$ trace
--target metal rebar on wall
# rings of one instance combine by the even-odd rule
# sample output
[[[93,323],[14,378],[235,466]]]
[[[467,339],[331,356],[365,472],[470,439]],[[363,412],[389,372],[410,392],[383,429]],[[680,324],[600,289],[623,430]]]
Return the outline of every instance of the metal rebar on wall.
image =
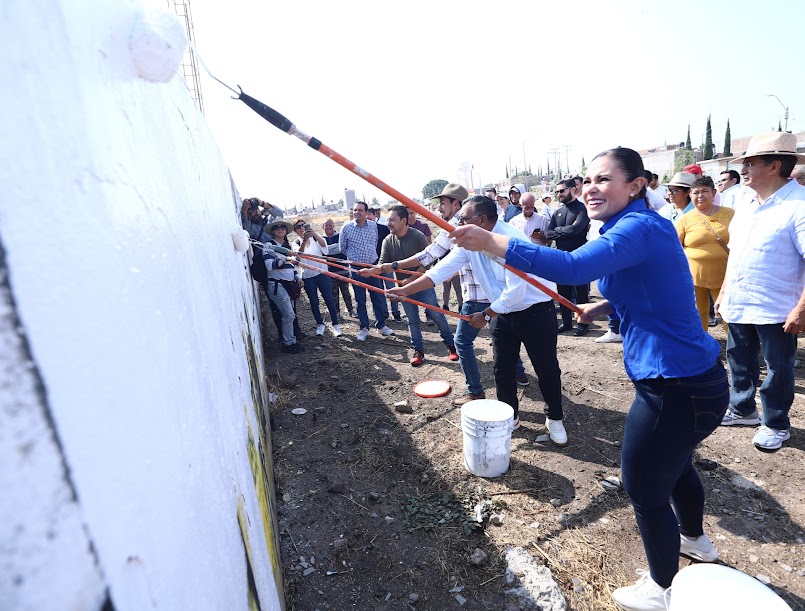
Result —
[[[188,45],[181,63],[181,69],[187,88],[203,114],[204,110],[200,79],[200,75],[194,50],[192,45]],[[167,0],[168,6],[172,8],[180,19],[184,22],[188,40],[194,43],[194,30],[190,5],[190,0]]]

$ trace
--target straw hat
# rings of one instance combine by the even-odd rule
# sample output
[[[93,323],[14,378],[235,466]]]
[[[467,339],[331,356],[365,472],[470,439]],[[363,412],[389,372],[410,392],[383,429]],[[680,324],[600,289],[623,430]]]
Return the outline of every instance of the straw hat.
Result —
[[[272,231],[274,227],[281,226],[285,227],[289,233],[293,230],[293,226],[287,221],[281,218],[277,218],[270,221],[267,226],[268,232]]]
[[[691,173],[685,172],[677,172],[668,184],[668,186],[672,186],[681,187],[689,189],[692,188],[693,182],[696,180],[697,176]]]
[[[434,199],[444,197],[452,198],[462,202],[469,197],[468,191],[461,185],[454,183],[450,183],[445,186],[440,194],[432,198]]]
[[[805,154],[801,154],[797,152],[797,139],[796,135],[786,132],[772,132],[764,134],[756,135],[751,138],[747,149],[744,153],[731,159],[736,161],[756,156],[773,155],[783,155],[796,157],[798,163],[805,163]]]

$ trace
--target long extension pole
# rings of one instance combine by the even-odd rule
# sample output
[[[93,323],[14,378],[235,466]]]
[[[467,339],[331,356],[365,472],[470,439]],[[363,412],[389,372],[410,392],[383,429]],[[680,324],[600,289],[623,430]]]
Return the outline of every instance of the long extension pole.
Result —
[[[446,231],[452,232],[454,227],[449,223],[427,208],[419,204],[357,165],[314,137],[309,136],[300,130],[287,118],[267,105],[244,93],[238,85],[240,92],[237,97],[258,114],[270,123],[282,131],[298,138],[309,146],[386,193]],[[491,258],[513,273],[569,309],[580,314],[581,310],[577,306],[529,275],[495,258]]]
[[[374,286],[357,281],[351,278],[348,278],[336,273],[325,270],[300,262],[296,263],[306,269],[318,271],[326,275],[381,294],[385,297],[385,291]],[[448,310],[406,297],[401,297],[400,300],[405,301],[424,308],[470,322],[472,317]]]

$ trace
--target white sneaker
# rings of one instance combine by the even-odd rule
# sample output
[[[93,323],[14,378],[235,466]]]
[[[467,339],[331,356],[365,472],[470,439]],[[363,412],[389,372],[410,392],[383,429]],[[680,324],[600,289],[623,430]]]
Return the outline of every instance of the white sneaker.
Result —
[[[744,416],[739,413],[730,405],[724,415],[720,426],[755,426],[760,424],[759,412],[755,409],[750,415]]]
[[[568,439],[562,420],[552,420],[546,418],[546,425],[551,441],[556,445],[562,447],[567,445]]]
[[[395,334],[394,330],[393,330],[387,326],[385,326],[379,330],[382,335],[384,336],[388,336],[393,335]]]
[[[333,324],[331,329],[333,336],[338,337],[340,337],[342,334],[339,324]]]
[[[325,331],[325,325],[323,324],[318,324],[316,330],[316,335],[319,336],[323,336]]]
[[[701,537],[693,538],[680,534],[680,555],[687,557],[700,562],[714,562],[718,557],[718,553],[708,536],[704,533]]]
[[[780,449],[785,441],[791,438],[789,430],[779,430],[763,425],[758,430],[754,436],[752,441],[756,448],[763,451],[774,451]]]
[[[616,589],[612,594],[614,601],[625,611],[666,611],[670,602],[670,593],[656,583],[651,577],[648,571],[637,571],[643,574],[634,585]]]
[[[369,334],[369,332],[368,328],[361,328],[358,333],[357,336],[357,340],[362,342],[366,340]]]
[[[622,343],[623,339],[621,334],[608,330],[605,334],[600,337],[595,339],[595,343]]]

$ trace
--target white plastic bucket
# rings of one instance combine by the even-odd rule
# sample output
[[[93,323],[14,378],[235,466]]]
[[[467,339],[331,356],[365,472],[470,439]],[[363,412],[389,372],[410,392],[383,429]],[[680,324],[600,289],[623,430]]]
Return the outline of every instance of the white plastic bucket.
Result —
[[[686,567],[677,573],[672,582],[669,611],[714,611],[722,609],[732,611],[791,611],[790,606],[774,592],[756,579],[730,567],[714,564],[695,564]]]
[[[463,434],[464,462],[465,466],[470,473],[483,477],[497,477],[508,471],[510,460],[511,433],[513,426],[513,408],[507,404],[496,400],[481,399],[468,402],[461,409],[461,422]]]

